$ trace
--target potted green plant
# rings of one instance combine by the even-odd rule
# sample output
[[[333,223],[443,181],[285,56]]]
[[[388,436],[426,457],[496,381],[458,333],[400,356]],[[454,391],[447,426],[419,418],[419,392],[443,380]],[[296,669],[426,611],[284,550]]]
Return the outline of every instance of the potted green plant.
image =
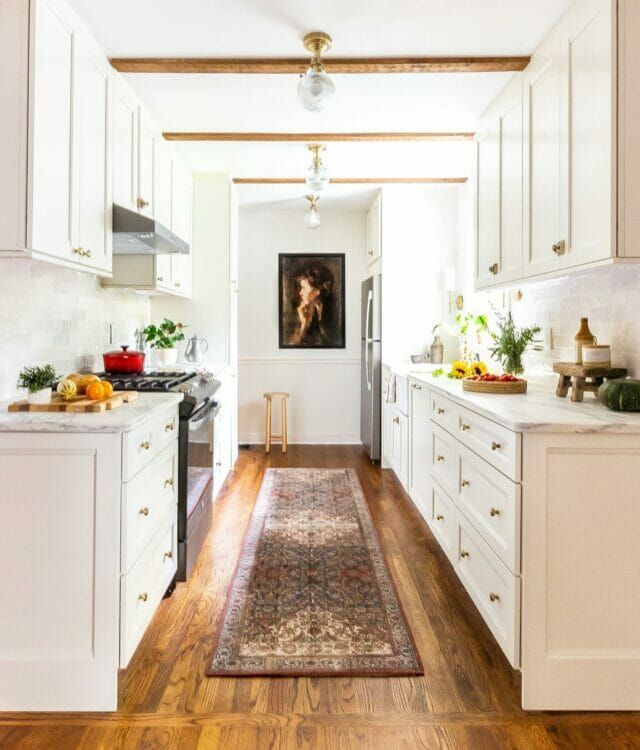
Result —
[[[177,349],[175,345],[180,341],[184,340],[183,328],[186,327],[181,323],[177,323],[165,318],[163,322],[159,325],[150,324],[144,328],[143,333],[145,340],[154,350],[154,360],[156,365],[163,366],[174,364],[177,360]]]
[[[542,329],[538,326],[517,328],[510,311],[505,315],[495,311],[495,317],[497,324],[497,331],[489,331],[494,344],[490,351],[493,357],[499,360],[505,372],[514,375],[521,375],[524,371],[522,360],[523,354],[529,349],[536,351],[542,351],[541,341],[537,338]]]
[[[20,372],[16,387],[27,389],[28,393],[28,402],[34,404],[45,404],[51,402],[52,388],[59,379],[52,364],[42,366],[26,367]]]

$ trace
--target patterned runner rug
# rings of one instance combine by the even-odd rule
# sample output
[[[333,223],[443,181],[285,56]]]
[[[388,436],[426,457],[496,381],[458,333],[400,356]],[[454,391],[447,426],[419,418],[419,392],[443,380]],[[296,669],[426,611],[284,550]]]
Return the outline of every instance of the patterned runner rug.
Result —
[[[423,675],[422,666],[395,590],[356,472],[352,469],[268,469],[265,476],[244,541],[239,562],[221,621],[209,675],[243,676],[258,675]]]

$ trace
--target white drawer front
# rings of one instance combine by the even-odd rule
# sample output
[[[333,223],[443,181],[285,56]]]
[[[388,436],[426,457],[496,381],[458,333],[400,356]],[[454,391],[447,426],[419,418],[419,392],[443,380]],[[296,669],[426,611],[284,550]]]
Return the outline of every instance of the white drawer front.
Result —
[[[167,446],[177,438],[178,430],[178,412],[177,407],[172,407],[157,417],[148,420],[140,426],[124,435],[123,446],[123,481],[128,481],[133,477]],[[173,425],[173,430],[169,428]]]
[[[452,401],[440,395],[436,392],[432,390],[431,397],[431,419],[440,426],[454,435],[458,428],[458,406]]]
[[[120,667],[125,668],[143,635],[176,571],[177,563],[177,520],[173,519],[162,526],[142,556],[129,573],[121,578],[121,590]]]
[[[457,488],[456,455],[456,442],[454,437],[434,424],[432,432],[432,442],[431,471],[432,475],[451,496],[455,496]]]
[[[458,505],[485,540],[513,573],[519,574],[520,568],[521,487],[506,477],[462,445],[458,445],[459,485],[456,501]]]
[[[159,528],[165,521],[170,511],[174,516],[177,502],[178,476],[178,445],[176,440],[129,482],[124,484],[122,490],[121,569],[124,574],[132,567]]]
[[[442,489],[434,481],[432,491],[432,496],[431,511],[428,520],[431,529],[447,556],[455,563],[455,507],[453,502]]]
[[[521,446],[520,435],[459,405],[458,418],[459,422],[457,432],[460,441],[508,477],[515,481],[519,481],[521,477]]]
[[[456,514],[456,544],[457,550],[456,571],[461,581],[514,669],[519,667],[520,632],[520,579],[512,574],[491,549],[459,510]]]

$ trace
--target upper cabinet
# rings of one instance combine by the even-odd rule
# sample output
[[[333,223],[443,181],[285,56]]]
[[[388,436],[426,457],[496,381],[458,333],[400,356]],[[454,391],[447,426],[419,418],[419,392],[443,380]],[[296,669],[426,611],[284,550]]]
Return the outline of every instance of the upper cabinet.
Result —
[[[378,193],[367,214],[366,236],[367,238],[367,260],[369,267],[373,266],[381,261],[382,253],[382,195]],[[375,270],[370,268],[371,271]]]
[[[0,253],[29,256],[71,267],[107,275],[111,269],[111,177],[107,168],[111,144],[111,70],[106,58],[75,14],[60,0],[24,0],[2,4],[0,10],[0,47],[3,51],[3,75],[0,85],[3,113],[0,125],[0,197],[9,196],[0,223]]]
[[[525,72],[518,74],[488,110],[478,134],[477,216],[478,231],[476,288],[486,288],[520,280],[564,273],[569,270],[640,257],[640,191],[631,177],[640,170],[639,102],[630,95],[640,84],[640,72],[633,62],[634,49],[631,41],[640,33],[640,12],[631,0],[578,0],[566,13],[531,58]],[[523,114],[521,131],[518,125],[518,106]],[[516,249],[521,231],[521,252],[518,259]]]
[[[133,211],[137,211],[138,189],[138,142],[139,120],[139,106],[137,98],[121,76],[114,75],[113,132],[113,202]]]

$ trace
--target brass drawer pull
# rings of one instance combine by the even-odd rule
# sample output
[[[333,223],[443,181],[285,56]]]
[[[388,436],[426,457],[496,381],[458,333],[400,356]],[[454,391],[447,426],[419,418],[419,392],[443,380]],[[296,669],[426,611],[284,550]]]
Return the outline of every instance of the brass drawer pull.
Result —
[[[169,478],[164,481],[164,487],[165,489],[168,487],[172,487],[174,486],[174,482],[173,478]]]
[[[165,425],[164,430],[165,428],[165,432],[169,432],[174,430],[175,428],[175,420],[173,420],[173,421]]]
[[[436,461],[439,462],[443,462],[445,461],[445,457],[442,455],[437,455],[436,457]]]
[[[422,386],[416,384],[412,384],[411,388],[412,387],[415,390],[422,390]]]
[[[137,200],[137,205],[139,209],[143,209],[149,206],[149,201],[144,200],[141,196]]]
[[[501,513],[502,512],[498,509],[493,507],[490,510],[490,516],[492,517],[499,516]]]
[[[163,556],[163,562],[165,559],[169,559],[169,560],[173,559],[173,552],[171,551],[167,551],[169,552],[165,552]]]
[[[399,424],[400,422],[400,421],[399,417],[395,416],[397,417],[393,417],[393,421],[395,424]]]
[[[176,288],[180,288],[181,284],[180,282],[176,282],[175,285]]]
[[[150,442],[148,441],[144,441],[140,443],[140,449],[145,450],[149,450],[150,448]]]
[[[493,264],[489,266],[488,271],[493,275],[497,275],[499,270],[499,266],[498,263],[493,263]]]
[[[469,480],[463,479],[461,481],[461,487],[465,487],[470,485],[470,484]]]
[[[494,592],[490,593],[489,598],[491,602],[495,602],[500,601],[500,596],[496,593],[492,593]]]
[[[441,415],[445,414],[445,409],[440,407],[438,407],[437,412],[440,416]]]
[[[76,247],[72,248],[72,253],[75,254],[82,256],[83,254],[83,249],[80,247],[74,248]]]
[[[146,516],[150,515],[149,514],[149,508],[145,506],[139,510],[139,515]]]
[[[164,278],[162,276],[158,276],[157,279],[158,282],[162,283],[164,280]]]
[[[491,445],[492,452],[500,449],[501,448],[501,444],[498,442],[493,441]]]
[[[437,521],[442,521],[444,520],[444,516],[442,514],[439,514],[435,516]]]
[[[562,255],[565,253],[566,245],[565,241],[563,240],[553,245],[552,246],[552,251],[557,255]]]
[[[465,550],[461,550],[460,553],[460,558],[468,558],[470,557],[470,553],[469,552]]]
[[[138,595],[138,599],[139,601],[146,602],[148,599],[148,593],[146,592],[144,592]]]
[[[465,423],[461,423],[461,430],[463,431],[467,431],[471,428],[469,424]]]
[[[88,249],[84,251],[84,256],[88,258],[90,258],[92,255],[92,253],[90,249]]]

